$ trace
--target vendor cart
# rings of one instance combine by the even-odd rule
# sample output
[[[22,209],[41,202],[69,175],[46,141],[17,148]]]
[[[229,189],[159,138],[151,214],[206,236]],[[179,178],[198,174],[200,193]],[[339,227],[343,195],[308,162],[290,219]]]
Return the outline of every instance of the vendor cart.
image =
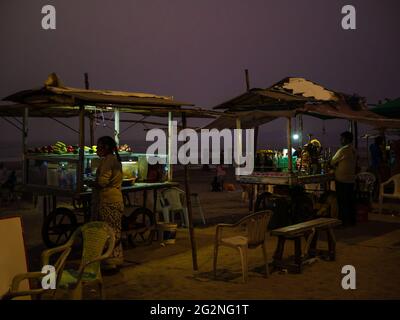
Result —
[[[163,160],[159,176],[149,181],[147,177],[148,157],[153,155],[132,153],[128,151],[120,152],[124,172],[124,163],[129,168],[136,167],[136,172],[131,172],[131,176],[125,177],[122,189],[126,205],[131,206],[129,195],[138,192],[143,192],[143,204],[137,206],[129,216],[129,225],[136,229],[142,240],[151,236],[151,232],[156,224],[155,208],[146,208],[147,193],[153,191],[154,207],[157,202],[157,191],[177,185],[173,180],[171,161],[171,124],[174,117],[181,116],[186,127],[186,116],[201,117],[212,117],[212,111],[183,107],[191,104],[178,102],[170,97],[159,96],[148,94],[98,90],[79,89],[63,86],[55,74],[51,74],[42,88],[22,91],[5,98],[4,100],[19,103],[14,105],[0,106],[0,117],[22,117],[21,128],[23,139],[23,190],[32,194],[39,200],[43,210],[42,236],[46,245],[50,247],[61,245],[66,242],[79,224],[91,220],[91,208],[92,190],[84,183],[92,178],[95,172],[97,156],[92,148],[94,141],[94,123],[97,116],[113,113],[115,140],[119,143],[121,121],[130,121],[120,119],[120,113],[134,113],[145,116],[168,116],[168,155],[156,155]],[[28,149],[28,121],[30,117],[42,117],[54,120],[77,133],[79,143],[74,150],[57,150],[57,155],[48,149],[32,150]],[[75,130],[55,118],[75,117],[79,116],[79,130]],[[90,127],[90,147],[85,147],[85,119],[89,119]],[[188,212],[191,220],[191,207]],[[136,234],[129,232],[132,237]]]
[[[310,186],[317,186],[319,191],[328,190],[333,176],[328,170],[329,156],[321,160],[310,157],[313,161],[313,165],[306,169],[297,167],[293,155],[293,135],[295,134],[303,148],[303,134],[302,121],[298,132],[292,131],[292,119],[305,114],[324,119],[341,118],[351,120],[356,135],[356,120],[372,124],[376,122],[386,123],[393,120],[380,117],[368,111],[364,99],[358,96],[352,96],[329,90],[320,85],[302,78],[286,78],[265,89],[246,87],[248,91],[213,108],[219,110],[224,110],[224,114],[206,127],[211,128],[255,129],[254,146],[254,153],[257,149],[258,126],[278,118],[282,117],[287,119],[287,145],[286,168],[273,168],[270,150],[262,150],[254,154],[256,161],[261,161],[261,171],[256,167],[252,175],[237,175],[237,181],[241,184],[251,184],[251,193],[249,197],[249,208],[250,212],[265,209],[273,209],[277,202],[269,201],[273,198],[283,199],[282,204],[290,202],[292,209],[287,208],[281,211],[293,211],[292,222],[300,222],[313,217],[313,203],[308,193],[299,191],[303,189],[313,190]],[[237,150],[242,150],[242,134],[237,130]],[[258,196],[254,207],[254,195]],[[275,186],[273,192],[271,186]],[[314,143],[310,139],[309,143]]]
[[[42,237],[45,244],[50,247],[60,245],[67,240],[79,224],[89,222],[92,218],[92,191],[85,183],[85,179],[94,179],[92,175],[87,173],[95,171],[90,169],[90,165],[98,159],[97,155],[85,154],[84,178],[82,191],[77,192],[77,169],[79,162],[78,155],[62,154],[58,155],[32,154],[27,154],[25,158],[26,162],[26,182],[24,186],[24,191],[33,194],[36,200],[40,201],[38,207],[42,208],[43,214]],[[122,190],[125,206],[134,209],[129,216],[130,225],[134,225],[143,241],[148,240],[152,229],[156,224],[155,207],[147,208],[148,191],[153,193],[153,204],[157,203],[158,190],[178,185],[178,183],[167,180],[166,170],[164,178],[153,182],[146,182],[146,177],[142,176],[143,172],[134,172],[135,179],[123,179]],[[147,155],[125,152],[121,154],[123,169],[125,164],[137,164],[139,159],[145,161]],[[143,203],[131,204],[131,193],[141,192],[143,196]],[[135,230],[124,230],[131,231],[131,239],[136,237]]]

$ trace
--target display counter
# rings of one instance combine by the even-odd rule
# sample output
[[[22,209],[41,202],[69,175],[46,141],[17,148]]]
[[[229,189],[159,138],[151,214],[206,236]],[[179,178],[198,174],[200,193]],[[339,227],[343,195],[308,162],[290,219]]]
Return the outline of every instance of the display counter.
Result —
[[[25,189],[32,192],[47,193],[58,195],[73,196],[75,193],[90,192],[90,190],[84,183],[83,190],[77,190],[79,159],[78,154],[28,154],[25,156],[26,166],[26,180]],[[124,181],[123,186],[128,187],[133,183],[143,183],[148,182],[149,166],[147,160],[147,156],[155,156],[140,153],[121,152],[120,155],[122,162],[123,177]],[[100,160],[98,156],[94,154],[85,153],[84,157],[83,176],[83,181],[95,179],[96,170]],[[152,178],[152,182],[162,183],[167,181],[167,165],[159,165],[160,174],[157,178]],[[161,159],[166,156],[160,155]]]

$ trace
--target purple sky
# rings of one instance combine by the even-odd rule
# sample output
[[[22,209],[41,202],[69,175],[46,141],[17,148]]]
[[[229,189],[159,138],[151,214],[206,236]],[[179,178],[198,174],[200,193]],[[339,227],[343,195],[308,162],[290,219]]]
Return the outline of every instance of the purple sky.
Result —
[[[251,87],[266,87],[288,76],[301,76],[335,90],[367,96],[369,103],[376,103],[379,99],[399,97],[400,46],[399,42],[400,20],[400,2],[396,0],[352,0],[348,1],[294,0],[275,1],[263,0],[124,0],[112,1],[100,0],[70,1],[52,0],[0,0],[0,37],[2,45],[0,52],[0,96],[41,85],[50,72],[56,72],[67,85],[83,88],[83,73],[88,71],[92,88],[147,92],[159,94],[172,95],[177,99],[194,103],[198,106],[209,108],[245,90],[244,69],[250,69]],[[60,139],[73,142],[75,135],[61,128],[57,124],[47,120],[31,120],[31,143],[40,140],[51,142]],[[261,146],[284,144],[285,138],[281,119],[261,129]],[[46,4],[53,4],[57,10],[57,30],[47,31],[41,29],[41,7]],[[341,7],[347,4],[355,5],[357,12],[357,30],[346,31],[341,28]],[[0,146],[21,141],[20,133],[0,118]],[[337,133],[346,129],[347,121],[328,121],[326,125],[328,134],[324,139],[333,144],[337,143]],[[122,137],[122,142],[144,139],[144,132],[140,125]],[[321,120],[306,120],[306,131],[320,135],[322,124]],[[100,128],[96,135],[112,132]],[[68,122],[76,124],[76,120]]]

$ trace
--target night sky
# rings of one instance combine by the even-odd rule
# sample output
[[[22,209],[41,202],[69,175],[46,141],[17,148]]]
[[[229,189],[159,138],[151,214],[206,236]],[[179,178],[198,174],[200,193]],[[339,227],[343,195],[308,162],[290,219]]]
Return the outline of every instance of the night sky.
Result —
[[[45,0],[0,0],[0,97],[25,89],[41,86],[49,73],[56,72],[67,86],[83,87],[83,72],[89,72],[91,88],[146,92],[173,96],[177,99],[194,103],[200,107],[209,108],[245,91],[244,70],[249,68],[251,87],[267,87],[287,76],[300,76],[321,84],[331,89],[367,97],[369,103],[376,103],[379,99],[400,97],[398,75],[400,67],[399,20],[400,4],[399,0],[352,0],[348,1],[294,0],[275,1],[263,0],[122,0],[115,1],[96,0]],[[69,142],[78,142],[73,133],[48,120],[31,120],[30,143],[50,143],[60,139]],[[283,146],[285,139],[282,119],[264,126],[261,131],[261,146]],[[0,118],[0,145],[2,150],[11,143],[15,144],[21,141],[20,133]],[[57,12],[57,29],[49,31],[41,29],[41,7],[47,4],[55,5]],[[355,5],[357,12],[357,30],[342,30],[341,25],[341,7],[347,4]],[[337,134],[347,128],[347,121],[326,121],[327,136],[321,139],[335,146],[338,142]],[[142,126],[137,126],[121,137],[123,141],[139,145],[145,134]],[[306,119],[306,131],[321,136],[323,121]],[[96,135],[113,133],[107,128],[97,130]],[[204,120],[188,124],[207,124]],[[78,119],[67,122],[75,125]]]

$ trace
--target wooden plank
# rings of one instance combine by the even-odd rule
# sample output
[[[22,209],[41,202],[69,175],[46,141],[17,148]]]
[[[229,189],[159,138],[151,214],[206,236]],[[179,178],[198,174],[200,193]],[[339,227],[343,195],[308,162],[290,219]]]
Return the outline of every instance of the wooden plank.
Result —
[[[28,264],[24,238],[24,235],[21,216],[11,216],[9,217],[0,218],[0,250],[1,254],[0,269],[0,298],[5,294],[6,294],[12,282],[12,280],[16,275],[28,272]],[[22,291],[30,290],[30,288],[28,280],[23,280],[19,289]],[[30,299],[30,297],[20,298],[21,299]]]
[[[317,219],[316,219],[301,223],[281,228],[277,229],[271,231],[271,235],[276,236],[281,236],[279,235],[288,236],[295,235],[311,229],[314,228],[331,227],[336,226],[341,224],[340,220],[332,218],[319,218]]]

